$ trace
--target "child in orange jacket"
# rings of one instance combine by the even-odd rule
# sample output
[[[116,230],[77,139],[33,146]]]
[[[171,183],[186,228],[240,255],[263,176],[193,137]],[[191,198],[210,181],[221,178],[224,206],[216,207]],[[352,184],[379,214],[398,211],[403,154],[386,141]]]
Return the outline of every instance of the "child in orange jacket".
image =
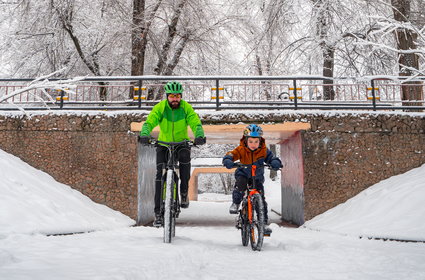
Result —
[[[227,153],[223,158],[223,164],[226,168],[230,169],[234,167],[234,162],[238,160],[243,164],[250,164],[257,165],[256,172],[256,186],[263,198],[265,209],[265,223],[268,224],[267,205],[264,194],[264,169],[263,164],[266,163],[270,165],[274,171],[282,167],[281,160],[273,155],[273,154],[266,146],[265,140],[262,136],[263,132],[261,127],[252,123],[251,125],[247,126],[240,141],[240,145],[235,149]],[[244,193],[251,178],[251,168],[245,168],[239,167],[235,172],[236,183],[232,195],[233,202],[229,209],[230,214],[237,214],[239,207],[244,195]],[[271,229],[266,226],[265,230],[265,234],[271,234]]]

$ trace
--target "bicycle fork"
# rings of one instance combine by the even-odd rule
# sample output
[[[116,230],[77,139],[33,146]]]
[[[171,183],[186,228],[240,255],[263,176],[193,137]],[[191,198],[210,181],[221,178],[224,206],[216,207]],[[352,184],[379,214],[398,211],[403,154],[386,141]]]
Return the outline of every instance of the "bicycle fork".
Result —
[[[253,219],[253,214],[252,207],[253,209],[252,203],[252,199],[254,195],[258,193],[258,192],[259,191],[253,190],[249,192],[249,195],[247,200],[248,204],[248,219],[250,224],[252,224],[254,217]]]

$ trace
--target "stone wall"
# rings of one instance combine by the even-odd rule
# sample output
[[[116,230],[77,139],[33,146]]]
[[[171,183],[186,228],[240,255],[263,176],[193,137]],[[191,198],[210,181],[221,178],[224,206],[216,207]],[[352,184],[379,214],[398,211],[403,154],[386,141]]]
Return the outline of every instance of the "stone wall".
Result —
[[[31,119],[22,115],[16,115],[0,116],[0,148],[19,157],[34,167],[48,173],[58,181],[69,185],[86,195],[96,202],[104,204],[135,219],[137,212],[137,168],[136,141],[134,136],[128,133],[131,121],[140,120],[128,115],[95,115],[91,114],[57,115],[52,113],[46,114],[32,115]]]
[[[304,215],[307,220],[346,200],[373,184],[391,176],[402,173],[425,163],[425,114],[410,115],[402,113],[358,113],[286,112],[274,111],[265,113],[249,114],[235,112],[231,114],[224,112],[200,113],[204,123],[217,124],[247,122],[265,122],[302,121],[311,123],[312,129],[302,133],[304,165],[304,194],[305,204]],[[31,165],[50,174],[57,180],[73,187],[97,202],[105,204],[133,218],[137,217],[137,146],[135,135],[129,132],[130,122],[143,120],[148,112],[142,111],[135,113],[33,113],[30,117],[20,114],[4,114],[0,116],[0,148],[19,157]]]
[[[311,121],[312,128],[310,132],[305,132],[303,136],[303,151],[305,171],[305,211],[307,220],[347,200],[366,188],[382,180],[395,175],[400,174],[425,163],[425,119],[424,115],[414,117],[402,114],[398,115],[366,114],[357,116],[345,115],[336,117],[330,116],[322,116]]]

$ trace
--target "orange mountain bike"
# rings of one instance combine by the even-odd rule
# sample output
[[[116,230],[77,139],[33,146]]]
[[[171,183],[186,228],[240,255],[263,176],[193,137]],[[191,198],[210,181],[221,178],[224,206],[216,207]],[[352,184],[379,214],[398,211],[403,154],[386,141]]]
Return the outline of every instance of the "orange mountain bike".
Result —
[[[235,163],[235,167],[251,168],[252,183],[248,184],[241,206],[237,220],[236,228],[241,229],[242,244],[246,247],[250,241],[252,250],[259,251],[262,249],[264,235],[265,221],[265,210],[262,196],[255,186],[255,180],[256,170],[258,166],[250,164],[247,165],[239,163]]]

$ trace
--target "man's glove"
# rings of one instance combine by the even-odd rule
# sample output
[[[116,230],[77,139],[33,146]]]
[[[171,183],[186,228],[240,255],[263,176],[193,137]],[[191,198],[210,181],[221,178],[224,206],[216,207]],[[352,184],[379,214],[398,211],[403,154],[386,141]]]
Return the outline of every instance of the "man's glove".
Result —
[[[138,138],[138,142],[143,145],[147,145],[150,144],[150,136],[140,136],[139,134]]]
[[[228,169],[232,169],[234,166],[234,162],[230,159],[227,158],[223,160],[223,165]]]
[[[276,159],[272,160],[270,163],[270,167],[271,165],[272,170],[276,171],[283,167],[283,165],[282,165],[280,160]]]
[[[206,137],[196,137],[194,140],[194,145],[199,146],[197,145],[202,145],[206,144]]]

